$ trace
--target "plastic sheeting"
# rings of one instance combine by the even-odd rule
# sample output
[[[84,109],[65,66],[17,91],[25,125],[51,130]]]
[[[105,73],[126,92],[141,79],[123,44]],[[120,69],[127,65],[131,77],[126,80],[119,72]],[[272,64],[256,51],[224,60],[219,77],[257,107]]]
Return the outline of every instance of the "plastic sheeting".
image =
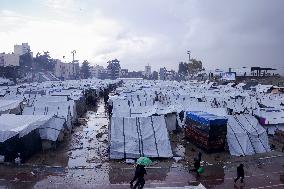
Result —
[[[200,123],[201,125],[205,125],[209,126],[214,125],[226,125],[227,121],[228,120],[224,117],[218,116],[204,112],[198,111],[190,111],[192,112],[187,112],[187,117],[196,122]]]
[[[23,115],[47,115],[60,117],[65,119],[68,128],[71,129],[72,125],[72,117],[74,120],[77,116],[75,102],[72,100],[67,101],[67,100],[66,96],[65,99],[61,97],[45,96],[47,97],[40,97],[36,99],[33,106],[29,107],[25,107],[23,111]]]
[[[177,129],[177,115],[174,113],[169,114],[165,115],[166,124],[168,131],[173,131]]]
[[[129,118],[117,117],[112,117],[111,123],[110,134],[110,158],[112,159],[135,158],[139,158],[140,156],[155,157],[166,157],[164,158],[173,157],[169,139],[164,116],[152,116],[150,117]]]
[[[3,142],[19,134],[19,138],[24,136],[48,122],[52,117],[51,116],[47,116],[39,115],[41,116],[25,115],[4,114],[0,116],[0,142]]]
[[[59,134],[64,130],[65,123],[65,119],[56,117],[51,118],[46,124],[42,125],[39,129],[39,131],[41,139],[43,139],[53,141],[57,141],[58,139]]]
[[[243,155],[252,155],[256,153],[262,153],[270,151],[270,150],[268,142],[268,137],[265,129],[258,123],[257,119],[250,115],[236,115],[232,116],[228,116],[227,135],[227,140],[231,156],[232,155],[234,155],[238,156]]]
[[[7,112],[5,111],[11,110],[17,108],[19,108],[21,103],[21,101],[19,100],[0,100],[0,113],[3,112]]]
[[[34,130],[39,128],[39,131],[41,139],[43,139],[53,141],[57,141],[59,135],[61,131],[63,131],[65,124],[65,120],[66,119],[49,116],[41,115],[36,116],[34,115],[19,115],[9,114],[5,114],[0,116],[0,142],[4,142],[9,139],[19,134],[20,138],[28,134]]]
[[[261,108],[257,110],[259,111],[255,111],[254,114],[260,119],[260,123],[263,125],[277,125],[284,124],[284,109],[272,108]]]

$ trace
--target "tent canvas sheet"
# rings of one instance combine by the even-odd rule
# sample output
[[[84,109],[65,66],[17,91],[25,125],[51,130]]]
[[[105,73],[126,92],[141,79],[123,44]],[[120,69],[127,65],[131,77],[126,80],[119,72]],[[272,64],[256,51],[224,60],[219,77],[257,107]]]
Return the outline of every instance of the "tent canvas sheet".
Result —
[[[264,125],[279,125],[284,124],[284,109],[272,108],[261,108],[254,112],[257,117],[258,117],[261,124]]]
[[[167,130],[164,116],[151,116],[149,117],[135,117],[137,118],[112,117],[111,123],[110,134],[110,158],[112,159],[135,158],[139,158],[140,156],[155,157],[163,157],[168,158],[173,156]]]
[[[9,113],[11,110],[16,109],[20,109],[20,105],[22,101],[18,100],[0,100],[0,114],[3,113]]]
[[[269,145],[268,142],[268,137],[265,129],[259,124],[257,119],[254,117],[250,115],[234,115],[232,116],[228,116],[227,136],[227,140],[231,156],[232,155],[237,155],[235,156],[246,155],[252,155],[256,153],[264,153],[270,151]]]
[[[76,111],[75,102],[72,100],[68,100],[70,101],[36,101],[34,105],[30,107],[25,107],[23,111],[23,115],[47,115],[60,117],[65,119],[68,128],[71,129],[72,125],[72,121],[78,116],[76,116]]]
[[[24,136],[43,125],[52,118],[50,117],[52,116],[46,116],[42,115],[38,116],[30,115],[20,115],[8,114],[4,114],[0,116],[0,142],[4,142],[10,138],[11,138],[19,133],[19,137],[23,137]]]
[[[53,117],[50,120],[40,127],[39,126],[39,131],[41,139],[46,140],[53,141],[53,142],[57,141],[60,133],[64,131],[64,127],[66,124],[65,119],[63,118]]]

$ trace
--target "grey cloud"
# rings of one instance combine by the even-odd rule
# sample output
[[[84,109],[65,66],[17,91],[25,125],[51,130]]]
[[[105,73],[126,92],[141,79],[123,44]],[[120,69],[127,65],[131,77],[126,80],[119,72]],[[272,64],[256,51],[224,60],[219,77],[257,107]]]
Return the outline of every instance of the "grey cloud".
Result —
[[[116,9],[109,11],[105,11],[110,5],[108,0],[104,4],[98,3],[99,8],[101,8],[104,15],[118,20],[133,34],[156,37],[158,41],[155,52],[148,54],[149,63],[158,69],[158,66],[167,66],[173,68],[177,68],[177,63],[182,60],[186,60],[186,50],[191,49],[194,56],[202,60],[207,68],[214,68],[237,67],[247,65],[257,65],[266,66],[268,61],[272,65],[279,67],[284,64],[284,56],[282,52],[284,48],[284,39],[283,34],[284,24],[284,1],[278,0],[273,1],[265,0],[252,0],[248,1],[244,0],[236,1],[219,0],[213,1],[208,0],[200,1],[195,0],[189,1],[166,1],[162,0],[150,1],[129,1],[115,1],[111,4]],[[133,62],[137,62],[137,67],[141,68],[141,55],[143,60],[144,54],[138,55],[135,61],[131,60],[124,56],[122,61],[127,66],[129,61],[133,67]]]
[[[71,21],[76,22],[76,25],[91,25],[94,19],[106,18],[109,21],[115,21],[114,25],[120,28],[110,28],[110,32],[104,35],[105,30],[99,31],[91,31],[90,33],[98,34],[104,37],[99,44],[94,42],[95,49],[88,45],[88,51],[92,51],[92,57],[104,57],[100,60],[115,58],[120,58],[123,67],[130,67],[133,69],[143,69],[146,64],[151,64],[155,70],[161,67],[178,68],[178,62],[187,60],[186,50],[191,49],[193,57],[203,61],[206,68],[222,68],[260,65],[265,66],[269,65],[279,67],[283,67],[284,61],[284,55],[283,51],[284,47],[284,0],[239,0],[235,1],[221,0],[143,0],[87,0],[83,1],[75,0],[68,0],[70,3],[70,12],[61,11],[60,15],[66,15],[66,22]],[[83,7],[74,13],[73,7]],[[94,62],[101,64],[105,64],[105,62]],[[85,27],[87,30],[93,27]],[[93,30],[99,30],[95,26]],[[98,36],[94,36],[97,41]]]

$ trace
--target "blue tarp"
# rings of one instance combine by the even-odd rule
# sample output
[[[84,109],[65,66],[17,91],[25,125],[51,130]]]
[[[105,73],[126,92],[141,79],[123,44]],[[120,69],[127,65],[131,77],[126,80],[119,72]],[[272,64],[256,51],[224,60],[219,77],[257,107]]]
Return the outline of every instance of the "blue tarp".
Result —
[[[200,111],[190,111],[186,113],[188,119],[190,119],[196,122],[202,124],[200,125],[213,126],[218,126],[227,125],[227,118],[220,116],[218,116],[204,112]]]

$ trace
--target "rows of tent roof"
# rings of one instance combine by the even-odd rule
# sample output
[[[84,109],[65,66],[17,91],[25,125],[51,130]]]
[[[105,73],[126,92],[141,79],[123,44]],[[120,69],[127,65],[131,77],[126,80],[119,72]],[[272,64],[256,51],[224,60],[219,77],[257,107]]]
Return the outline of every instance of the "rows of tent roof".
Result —
[[[174,114],[179,127],[183,128],[186,127],[186,112],[190,112],[199,111],[204,113],[227,117],[225,118],[232,123],[230,115],[245,115],[254,125],[260,134],[263,130],[278,129],[284,130],[283,124],[284,106],[284,94],[280,92],[275,93],[270,90],[278,87],[267,85],[257,85],[251,86],[242,83],[238,84],[230,83],[226,85],[217,85],[212,82],[206,82],[188,81],[184,82],[168,81],[157,81],[133,80],[126,81],[122,87],[117,88],[116,94],[110,97],[109,102],[112,109],[112,117],[134,118],[147,117],[162,115],[166,118]],[[231,127],[227,127],[227,131],[226,140],[230,140],[231,148],[233,143],[235,144],[238,142],[232,137],[228,138],[235,129],[241,131],[242,125],[249,128],[241,134],[245,136],[253,135],[254,130],[249,129],[251,126],[247,123],[241,124],[232,124]],[[259,137],[264,144],[262,150],[253,150],[252,153],[259,153],[268,151],[267,142],[266,143],[267,132],[264,132],[265,137]],[[230,153],[234,155],[245,155],[252,154],[250,150],[242,152],[238,152],[229,147]],[[274,109],[273,115],[268,115],[269,109]],[[241,143],[242,147],[246,150],[245,143]],[[212,119],[213,122],[218,120]],[[191,119],[189,115],[188,119]]]
[[[12,161],[19,155],[23,161],[24,160],[40,149],[46,149],[55,148],[58,142],[62,141],[65,135],[70,133],[73,126],[77,121],[79,117],[86,112],[87,97],[94,104],[102,91],[106,90],[111,85],[115,85],[117,81],[82,80],[80,81],[67,81],[24,84],[16,86],[5,86],[1,87],[2,94],[0,98],[0,155],[5,156],[5,160]],[[29,143],[33,143],[33,145],[29,145]]]

